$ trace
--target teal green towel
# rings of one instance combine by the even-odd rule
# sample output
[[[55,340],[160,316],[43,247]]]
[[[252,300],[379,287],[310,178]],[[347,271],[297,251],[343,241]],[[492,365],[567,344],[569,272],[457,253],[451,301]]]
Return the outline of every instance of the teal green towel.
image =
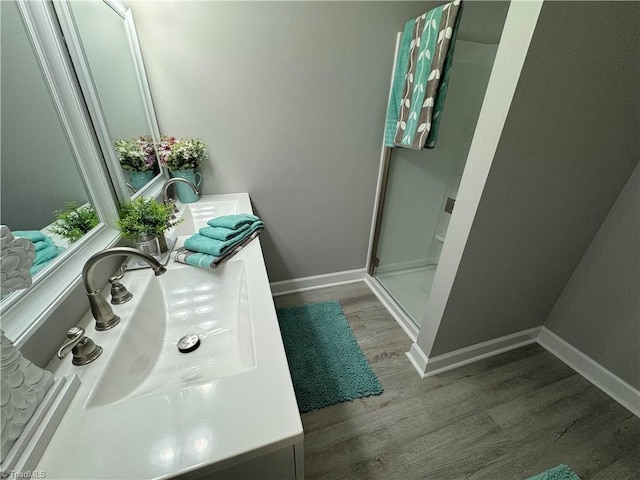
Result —
[[[185,240],[184,247],[189,250],[196,252],[203,253],[217,257],[224,255],[229,250],[239,243],[245,238],[250,235],[255,231],[264,228],[264,223],[258,220],[253,222],[244,232],[228,240],[219,240],[207,237],[197,233]]]
[[[42,241],[51,241],[50,237],[49,237],[40,231],[36,230],[31,230],[27,231],[13,231],[12,234],[16,237],[27,238],[34,243]]]
[[[65,248],[56,246],[52,243],[51,245],[44,249],[42,249],[36,252],[36,257],[32,266],[30,269],[30,273],[32,276],[44,268],[48,263],[59,255]]]
[[[245,213],[241,213],[243,214],[228,215],[217,217],[207,222],[209,226],[214,227],[220,227],[234,230],[239,228],[247,224],[251,224],[260,220],[259,218],[251,214]]]
[[[231,240],[247,231],[251,227],[251,223],[247,223],[236,229],[233,229],[221,227],[212,227],[210,226],[201,228],[198,233],[206,237],[217,240],[224,241]]]
[[[242,240],[226,251],[225,255],[219,256],[214,256],[203,253],[194,252],[182,247],[176,250],[174,260],[178,262],[194,266],[211,268],[214,269],[237,253],[260,233],[260,230],[257,230],[248,236],[245,236]]]
[[[36,252],[43,250],[52,246],[55,246],[54,242],[49,238],[46,239],[48,240],[32,242],[34,246]]]

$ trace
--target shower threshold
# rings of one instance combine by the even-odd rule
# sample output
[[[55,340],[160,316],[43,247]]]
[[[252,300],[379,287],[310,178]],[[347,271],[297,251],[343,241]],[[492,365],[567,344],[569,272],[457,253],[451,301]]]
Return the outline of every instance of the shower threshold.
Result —
[[[425,316],[427,303],[437,266],[437,264],[431,264],[421,267],[376,273],[375,278],[384,290],[396,305],[400,309],[406,314],[418,331]]]

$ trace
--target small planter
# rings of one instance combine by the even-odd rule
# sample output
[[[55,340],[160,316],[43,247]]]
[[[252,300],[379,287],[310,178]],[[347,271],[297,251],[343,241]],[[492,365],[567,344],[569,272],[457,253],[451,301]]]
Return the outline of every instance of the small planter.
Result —
[[[188,185],[182,182],[178,182],[173,185],[176,189],[178,197],[181,203],[193,203],[199,201],[199,195],[193,191],[193,189]],[[172,177],[181,178],[188,180],[197,188],[199,188],[202,182],[202,175],[193,169],[184,169],[182,170],[174,170],[170,171]]]
[[[165,231],[181,222],[182,220],[171,220],[172,207],[159,202],[152,198],[139,197],[122,206],[120,210],[120,217],[118,221],[118,226],[124,237],[132,241],[135,247],[154,256],[159,256],[168,250]]]
[[[151,237],[147,235],[144,235],[133,241],[134,247],[141,251],[154,257],[159,258],[161,254],[161,251],[159,242],[158,237]],[[166,247],[166,241],[165,243],[165,249]]]
[[[131,184],[137,192],[139,190],[149,183],[154,177],[154,170],[147,170],[145,171],[129,171],[129,176]]]

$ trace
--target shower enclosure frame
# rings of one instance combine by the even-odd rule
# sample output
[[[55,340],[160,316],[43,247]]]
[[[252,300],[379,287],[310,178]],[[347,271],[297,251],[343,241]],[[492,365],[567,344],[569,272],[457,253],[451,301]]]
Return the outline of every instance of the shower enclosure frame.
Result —
[[[462,256],[498,144],[517,85],[544,0],[512,0],[510,4],[482,105],[462,176],[455,211],[451,217],[446,240],[443,245],[439,263],[437,268],[421,326],[418,328],[373,275],[376,267],[376,257],[379,241],[386,189],[389,175],[391,148],[382,146],[377,187],[367,259],[365,281],[413,342],[407,355],[414,366],[423,377],[442,370],[439,363],[430,362],[429,357]],[[396,52],[400,35],[397,35]]]

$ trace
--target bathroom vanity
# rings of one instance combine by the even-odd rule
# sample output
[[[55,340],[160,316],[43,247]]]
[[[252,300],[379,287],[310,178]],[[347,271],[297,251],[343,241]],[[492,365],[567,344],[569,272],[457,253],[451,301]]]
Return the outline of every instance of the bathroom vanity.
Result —
[[[122,318],[119,324],[107,331],[95,331],[95,322],[88,311],[79,326],[104,350],[98,359],[86,366],[73,366],[70,357],[52,360],[47,368],[57,377],[77,375],[81,384],[35,470],[50,479],[183,478],[260,478],[303,479],[303,432],[258,237],[228,261],[214,270],[180,264],[170,257],[165,274],[156,277],[150,269],[127,271],[121,281],[133,295],[133,299],[122,305],[113,305],[113,311]],[[176,246],[181,246],[185,238],[215,216],[252,211],[248,194],[202,196],[200,202],[178,206],[184,220],[173,232],[178,238]],[[200,347],[188,353],[180,352],[176,344],[181,337],[192,332],[200,336]]]

